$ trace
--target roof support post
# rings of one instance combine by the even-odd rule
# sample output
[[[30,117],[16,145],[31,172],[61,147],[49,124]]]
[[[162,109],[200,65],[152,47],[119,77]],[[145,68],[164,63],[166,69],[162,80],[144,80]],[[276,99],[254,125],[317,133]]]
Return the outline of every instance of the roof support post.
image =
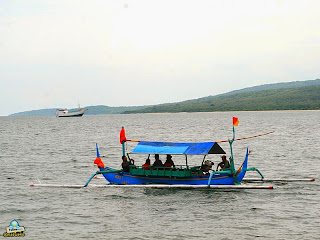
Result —
[[[201,167],[204,163],[205,159],[207,155],[204,155],[203,162],[202,160]]]

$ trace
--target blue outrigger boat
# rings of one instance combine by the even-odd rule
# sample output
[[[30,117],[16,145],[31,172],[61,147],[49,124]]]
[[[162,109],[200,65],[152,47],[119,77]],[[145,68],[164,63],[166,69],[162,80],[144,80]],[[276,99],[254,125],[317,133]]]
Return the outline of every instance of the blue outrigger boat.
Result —
[[[187,155],[204,155],[203,162],[207,154],[223,154],[225,153],[216,142],[196,143],[181,143],[159,142],[143,142],[140,142],[132,152],[133,153],[157,154],[184,155],[186,156],[186,165],[181,165],[173,167],[150,167],[146,169],[141,166],[131,165],[129,167],[129,172],[118,170],[108,167],[104,168],[100,167],[100,172],[108,182],[115,184],[161,184],[204,185],[228,185],[239,184],[242,180],[247,170],[248,150],[243,164],[236,173],[232,168],[222,171],[211,171],[211,173],[205,172],[201,169],[201,165],[197,166],[189,166],[187,163]],[[209,151],[214,148],[216,150]]]
[[[219,142],[224,142],[229,141],[231,153],[230,162],[230,167],[219,171],[204,171],[202,166],[205,162],[206,156],[210,154],[225,154],[225,151],[219,146],[217,142],[179,143],[175,142],[155,142],[132,140],[126,140],[125,133],[123,126],[120,135],[120,142],[122,145],[122,153],[125,157],[125,143],[130,141],[138,143],[131,153],[126,155],[130,158],[130,154],[147,154],[149,159],[151,154],[168,155],[184,155],[186,164],[172,167],[166,167],[162,166],[156,167],[151,166],[147,168],[131,164],[127,171],[112,168],[104,165],[101,160],[99,152],[98,145],[96,144],[97,157],[95,163],[98,159],[102,164],[98,165],[99,171],[93,174],[84,186],[88,186],[89,182],[98,174],[102,174],[107,181],[111,184],[130,185],[152,184],[173,185],[200,185],[204,186],[217,185],[240,185],[247,171],[257,171],[263,179],[263,176],[257,168],[247,168],[249,151],[247,149],[244,161],[238,169],[235,169],[232,148],[232,143],[236,140],[241,140],[235,138],[234,126],[237,125],[238,119],[234,117],[233,135],[233,139]],[[196,166],[192,166],[188,165],[188,156],[195,155],[202,156],[202,163]]]

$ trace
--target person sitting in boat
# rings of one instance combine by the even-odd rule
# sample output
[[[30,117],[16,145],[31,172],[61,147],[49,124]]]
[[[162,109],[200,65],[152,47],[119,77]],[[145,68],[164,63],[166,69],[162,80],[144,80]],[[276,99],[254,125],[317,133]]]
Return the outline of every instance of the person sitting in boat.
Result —
[[[129,172],[129,167],[130,165],[134,165],[134,160],[132,159],[129,160],[131,161],[128,161],[127,156],[122,156],[122,161],[123,159],[122,166],[122,170],[126,172]]]
[[[147,159],[146,160],[145,164],[142,165],[142,168],[146,170],[150,170],[151,163],[149,158]]]
[[[213,168],[211,167],[215,164],[214,163],[208,160],[207,159],[201,167],[202,171],[205,173],[209,173],[209,171]]]
[[[155,154],[155,162],[153,163],[153,167],[156,167],[163,166],[163,164],[161,160],[159,158],[159,154]]]
[[[220,158],[222,158],[222,162],[220,162],[217,166],[216,171],[218,171],[219,166],[220,168],[220,170],[224,170],[225,169],[230,168],[230,164],[228,160],[227,160],[225,155],[224,155]]]
[[[172,156],[168,154],[167,157],[166,161],[164,165],[166,167],[175,167],[175,165],[172,159]]]

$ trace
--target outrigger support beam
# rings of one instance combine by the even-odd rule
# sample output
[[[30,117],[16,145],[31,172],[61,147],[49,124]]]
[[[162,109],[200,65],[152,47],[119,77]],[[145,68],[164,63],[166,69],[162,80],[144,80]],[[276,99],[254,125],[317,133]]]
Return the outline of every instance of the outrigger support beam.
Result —
[[[91,180],[97,175],[99,171],[98,171],[92,175],[89,179],[84,186],[85,187],[87,187]]]
[[[221,171],[212,171],[209,177],[207,186],[210,187],[211,183],[211,178],[212,180],[213,175],[218,174],[229,174],[230,176],[232,175],[232,171],[230,170],[223,170]]]
[[[248,168],[247,171],[257,171],[261,177],[261,179],[264,179],[264,177],[260,171],[256,168],[252,167],[253,168]]]
[[[99,174],[108,173],[117,173],[122,171],[120,170],[108,170],[106,171],[98,171],[91,176],[84,186],[85,187],[89,186],[88,185],[95,176]]]
[[[215,173],[215,171],[212,171],[208,180],[208,186],[209,188],[211,184],[211,180],[213,176]]]

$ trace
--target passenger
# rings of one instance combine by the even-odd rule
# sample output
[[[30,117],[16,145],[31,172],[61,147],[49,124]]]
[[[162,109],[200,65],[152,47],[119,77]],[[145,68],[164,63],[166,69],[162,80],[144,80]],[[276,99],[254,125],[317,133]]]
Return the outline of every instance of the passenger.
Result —
[[[228,160],[227,160],[225,155],[224,155],[220,158],[222,158],[222,162],[220,162],[217,166],[216,171],[218,171],[219,166],[220,168],[220,170],[224,170],[225,169],[230,168],[230,164]]]
[[[161,160],[159,158],[159,154],[155,154],[155,162],[153,163],[153,167],[156,167],[163,166],[163,164]]]
[[[134,165],[134,160],[132,159],[129,160],[131,161],[128,161],[127,156],[122,156],[122,161],[123,159],[122,166],[122,170],[125,172],[129,172],[130,167],[129,169],[130,164],[131,165]]]
[[[206,173],[210,173],[208,172],[213,168],[211,167],[215,164],[214,163],[208,160],[207,159],[201,167],[202,171]]]
[[[166,161],[164,165],[166,167],[175,167],[175,165],[172,159],[172,156],[168,154],[167,157]]]
[[[150,161],[149,157],[148,160],[147,158],[145,164],[142,165],[142,168],[146,170],[150,170],[150,165],[151,167]]]

